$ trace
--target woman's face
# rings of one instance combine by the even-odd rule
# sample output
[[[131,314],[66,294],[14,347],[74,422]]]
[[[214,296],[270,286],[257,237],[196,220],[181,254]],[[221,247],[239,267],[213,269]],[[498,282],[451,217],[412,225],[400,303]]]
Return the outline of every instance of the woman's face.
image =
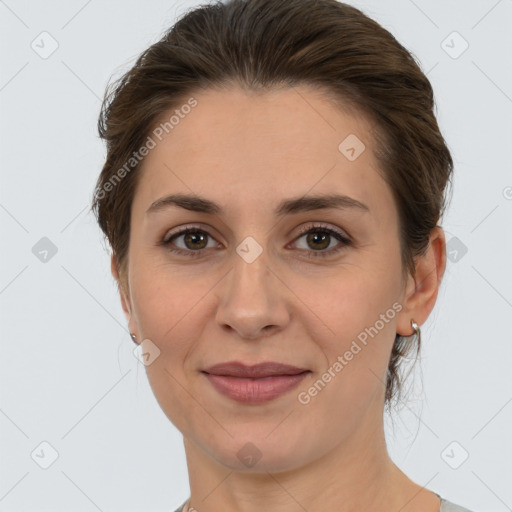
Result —
[[[151,349],[146,370],[154,393],[165,414],[190,442],[227,468],[251,471],[280,471],[298,467],[341,447],[349,453],[379,434],[388,362],[396,331],[411,335],[410,314],[399,310],[411,288],[402,282],[397,212],[390,188],[378,174],[369,125],[363,118],[344,114],[311,88],[299,87],[257,95],[237,89],[221,92],[210,90],[193,95],[198,104],[173,127],[151,134],[156,144],[144,159],[132,209],[128,272],[129,293],[123,300],[131,331],[141,340],[150,340],[160,352]],[[214,364],[232,361],[253,365],[271,360],[309,370],[295,388],[263,402],[244,402],[220,393],[203,371]],[[161,200],[177,193],[217,204],[218,212],[197,211],[197,204],[189,200],[187,208]],[[366,206],[337,203],[324,208],[306,198],[344,195]],[[262,459],[252,470],[245,456]],[[196,234],[174,236],[187,227],[197,230]],[[340,242],[335,233],[350,241]]]

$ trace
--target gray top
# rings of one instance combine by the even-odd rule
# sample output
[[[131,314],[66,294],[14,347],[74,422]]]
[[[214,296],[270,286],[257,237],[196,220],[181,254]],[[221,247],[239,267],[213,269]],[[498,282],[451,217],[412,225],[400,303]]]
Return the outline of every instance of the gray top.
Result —
[[[439,512],[473,512],[468,509],[453,503],[441,497],[439,494],[435,493],[441,500],[441,504]],[[185,506],[188,501],[188,499],[175,511],[176,512],[183,512]]]
[[[441,501],[440,511],[438,512],[471,512],[470,510],[459,505],[453,503],[443,498],[436,493],[440,499]]]

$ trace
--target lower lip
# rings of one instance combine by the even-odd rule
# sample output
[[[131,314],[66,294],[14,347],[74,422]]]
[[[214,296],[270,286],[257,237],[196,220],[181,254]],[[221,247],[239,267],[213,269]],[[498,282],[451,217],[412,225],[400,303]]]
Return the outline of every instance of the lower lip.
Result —
[[[214,375],[203,372],[210,382],[221,394],[239,402],[256,404],[266,402],[274,399],[295,388],[310,372],[310,371],[295,375],[282,375],[256,379]]]

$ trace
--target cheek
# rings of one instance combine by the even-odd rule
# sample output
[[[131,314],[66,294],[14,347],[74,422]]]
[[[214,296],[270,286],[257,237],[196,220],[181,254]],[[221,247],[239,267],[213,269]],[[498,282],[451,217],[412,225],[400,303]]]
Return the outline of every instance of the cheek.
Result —
[[[376,274],[362,271],[352,272],[337,280],[316,297],[318,299],[316,312],[324,324],[329,326],[329,330],[323,329],[324,335],[316,338],[326,356],[325,367],[321,370],[337,376],[331,380],[337,384],[327,384],[342,402],[355,404],[354,398],[368,396],[384,387],[388,363],[396,332],[395,328],[396,316],[401,307],[395,299],[398,295],[394,293],[397,284],[391,279],[392,272]],[[310,300],[315,301],[315,294]],[[324,378],[329,380],[329,374]]]
[[[334,336],[344,340],[355,338],[367,328],[374,325],[383,315],[387,316],[387,320],[393,321],[395,310],[389,311],[398,296],[397,280],[393,278],[393,271],[378,272],[369,267],[356,269],[352,268],[328,279],[316,284],[314,288],[310,286],[306,295],[306,282],[303,289],[303,295],[308,298],[308,304],[318,316],[319,320],[324,322]],[[379,330],[389,330],[389,324],[387,321],[384,327],[379,321]]]
[[[205,315],[205,303],[199,299],[208,300],[206,294],[210,287],[203,280],[186,277],[161,266],[142,265],[132,273],[132,297],[134,304],[134,312],[140,332],[144,339],[149,339],[157,346],[160,352],[157,358],[145,368],[150,386],[158,403],[171,422],[181,430],[190,430],[190,423],[202,425],[204,412],[200,404],[199,396],[191,400],[194,390],[189,388],[187,370],[188,356],[194,349],[195,345],[199,339]]]
[[[155,264],[141,263],[137,266],[134,261],[131,281],[132,287],[133,310],[142,336],[152,340],[160,349],[165,357],[171,351],[174,365],[198,336],[202,325],[206,321],[209,290],[214,289],[215,281],[198,271],[184,270],[179,271],[174,267],[163,264]]]

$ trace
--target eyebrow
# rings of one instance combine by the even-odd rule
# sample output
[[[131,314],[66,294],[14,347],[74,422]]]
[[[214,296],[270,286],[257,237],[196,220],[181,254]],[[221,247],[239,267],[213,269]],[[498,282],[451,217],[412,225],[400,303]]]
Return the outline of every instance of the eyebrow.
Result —
[[[328,195],[320,195],[304,196],[285,200],[278,204],[274,211],[274,215],[278,216],[322,209],[356,209],[362,212],[370,212],[369,206],[355,199],[345,195],[333,194]],[[172,194],[155,200],[147,210],[146,213],[153,213],[172,206],[181,208],[192,211],[215,215],[222,214],[223,210],[221,206],[215,202],[197,195],[181,194]]]

